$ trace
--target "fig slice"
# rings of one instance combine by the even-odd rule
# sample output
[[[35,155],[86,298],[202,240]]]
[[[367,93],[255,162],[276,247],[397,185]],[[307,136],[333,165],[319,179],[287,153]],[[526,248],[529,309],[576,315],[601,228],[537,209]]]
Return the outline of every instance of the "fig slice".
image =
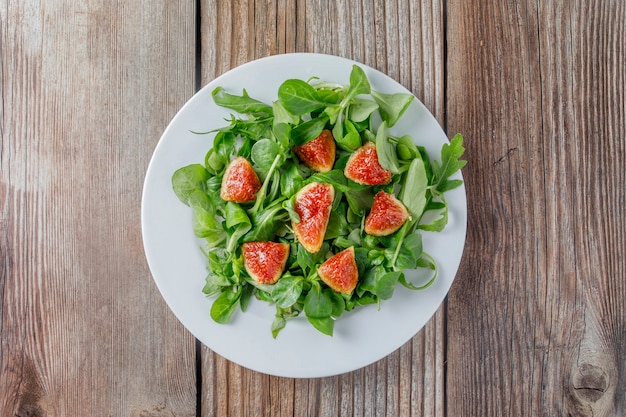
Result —
[[[355,254],[354,247],[350,247],[332,256],[318,267],[318,274],[323,282],[327,284],[332,289],[337,292],[347,294],[351,294],[357,285],[358,279],[358,270],[355,258]]]
[[[335,141],[330,130],[326,129],[314,139],[302,145],[296,146],[293,147],[293,151],[306,166],[317,172],[327,172],[332,169],[335,161],[336,149]]]
[[[244,157],[239,156],[232,160],[227,167],[222,180],[220,194],[221,198],[225,201],[240,203],[250,202],[256,200],[256,193],[261,189],[261,183],[258,176],[254,170],[251,163]]]
[[[361,185],[381,185],[388,184],[392,178],[392,173],[383,168],[379,163],[376,148],[374,142],[367,142],[351,154],[344,169],[344,175],[349,179]]]
[[[272,284],[276,283],[283,273],[289,254],[290,245],[285,243],[267,242],[245,242],[242,246],[242,251],[245,269],[252,278],[257,282],[261,284]]]
[[[296,237],[302,246],[310,253],[316,253],[321,249],[328,224],[331,209],[334,197],[334,189],[332,185],[325,183],[311,182],[298,191],[295,196],[294,209],[300,218],[299,222],[292,221],[292,227]]]
[[[367,234],[375,236],[387,236],[399,230],[409,217],[408,211],[402,202],[397,199],[394,195],[380,190],[374,197],[374,201],[371,209],[365,220],[364,230]]]

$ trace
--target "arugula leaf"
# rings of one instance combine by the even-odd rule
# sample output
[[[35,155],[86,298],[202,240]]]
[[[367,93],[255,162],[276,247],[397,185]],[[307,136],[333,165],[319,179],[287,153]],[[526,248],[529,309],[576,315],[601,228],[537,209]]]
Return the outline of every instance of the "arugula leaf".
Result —
[[[221,291],[222,287],[228,286],[232,284],[223,274],[217,272],[220,272],[220,270],[215,271],[211,269],[207,275],[205,279],[205,284],[202,290],[205,295],[210,296],[215,294]]]
[[[252,217],[253,228],[243,237],[242,241],[246,242],[253,241],[270,241],[273,235],[287,216],[282,216],[278,214],[282,209],[283,211],[282,201],[278,201],[278,204],[275,204],[265,209],[255,213]]]
[[[400,245],[392,265],[396,270],[415,269],[422,254],[422,236],[418,233],[410,233],[404,237]]]
[[[431,278],[422,285],[416,285],[412,283],[407,280],[404,274],[402,274],[399,280],[400,283],[407,288],[413,290],[423,290],[427,288],[432,285],[435,281],[437,277],[438,273],[438,268],[436,262],[429,255],[423,254],[423,257],[421,258],[418,266],[432,270],[434,272]]]
[[[215,103],[220,106],[231,109],[243,114],[261,114],[272,115],[272,107],[262,102],[252,98],[248,94],[244,88],[242,96],[233,95],[225,92],[224,88],[218,87],[212,91],[212,96]]]
[[[204,251],[205,256],[208,260],[208,273],[203,291],[206,295],[211,295],[225,287],[231,287],[234,283],[230,278],[230,270],[228,267],[231,260],[231,254],[226,253],[225,249],[217,248],[208,252]]]
[[[281,153],[277,153],[274,160],[268,170],[265,178],[259,191],[257,192],[255,204],[250,211],[254,216],[263,205],[270,182],[273,178],[273,174],[284,157]]]
[[[464,167],[468,161],[458,159],[463,155],[465,149],[463,146],[463,138],[461,134],[456,134],[449,144],[444,144],[441,150],[441,164],[433,160],[433,174],[434,178],[431,187],[432,191],[437,194],[442,194],[461,185],[463,181],[457,180],[449,180],[448,178]]]
[[[421,223],[417,225],[417,228],[421,230],[433,232],[439,232],[444,229],[448,222],[448,209],[447,204],[444,199],[441,203],[436,205],[440,208],[431,208],[427,211],[435,211],[439,213],[439,217],[432,220],[428,223]],[[429,206],[433,207],[432,202]],[[439,198],[443,198],[442,196]]]
[[[285,201],[282,204],[283,209],[288,213],[288,216],[291,222],[298,223],[302,220],[301,219],[298,213],[296,212],[295,207],[295,194]]]

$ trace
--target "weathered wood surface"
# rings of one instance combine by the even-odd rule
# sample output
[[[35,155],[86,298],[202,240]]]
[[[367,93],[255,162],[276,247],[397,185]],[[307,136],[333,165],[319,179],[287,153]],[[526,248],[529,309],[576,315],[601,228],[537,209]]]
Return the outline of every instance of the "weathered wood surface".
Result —
[[[143,179],[152,151],[169,120],[194,92],[195,42],[195,5],[191,2],[176,4],[166,1],[132,1],[113,3],[98,1],[1,1],[0,10],[1,27],[2,99],[0,210],[0,416],[193,416],[196,410],[195,341],[168,310],[152,280],[144,257],[140,225],[140,203]]]
[[[468,244],[461,270],[449,297],[447,331],[447,409],[450,416],[470,415],[621,416],[626,415],[626,223],[624,219],[626,136],[626,3],[619,1],[542,1],[470,2],[455,0],[447,5],[447,131],[464,131],[469,162],[466,172],[469,201]]]
[[[626,201],[626,2],[606,0],[598,2],[417,0],[298,1],[202,0],[198,1],[50,2],[1,0],[0,9],[2,119],[0,133],[0,416],[220,416],[224,415],[285,416],[492,416],[509,415],[618,416],[626,414],[626,225],[623,206]],[[270,377],[234,365],[196,343],[169,312],[153,284],[143,256],[139,218],[141,189],[148,160],[165,125],[197,87],[245,61],[269,55],[297,51],[325,52],[354,59],[384,71],[415,93],[433,112],[450,136],[459,131],[465,135],[469,225],[465,254],[449,299],[423,330],[399,350],[375,364],[341,376],[306,380]]]

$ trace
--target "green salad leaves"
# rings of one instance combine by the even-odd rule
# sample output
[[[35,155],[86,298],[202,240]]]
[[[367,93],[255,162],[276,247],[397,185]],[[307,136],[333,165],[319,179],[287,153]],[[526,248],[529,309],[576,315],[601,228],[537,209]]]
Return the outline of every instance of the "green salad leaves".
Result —
[[[207,260],[207,275],[203,293],[214,298],[210,312],[212,320],[226,324],[238,309],[245,311],[253,298],[275,305],[275,317],[270,329],[275,338],[290,319],[303,314],[316,329],[332,336],[336,319],[346,312],[368,304],[377,304],[391,298],[398,284],[415,291],[427,288],[437,277],[437,264],[423,249],[420,231],[439,232],[445,228],[448,218],[448,207],[444,193],[461,185],[462,181],[453,177],[467,162],[459,159],[464,152],[462,135],[455,135],[449,144],[444,144],[437,159],[431,160],[424,147],[417,145],[409,135],[395,136],[389,132],[412,103],[413,95],[400,93],[390,94],[374,90],[362,68],[354,64],[348,86],[313,79],[309,80],[288,79],[278,88],[276,102],[265,103],[249,96],[245,89],[239,96],[218,87],[211,94],[217,105],[233,111],[227,125],[207,133],[214,135],[213,144],[206,154],[203,162],[183,167],[173,173],[172,186],[177,197],[193,211],[193,232],[205,241],[202,250]],[[334,196],[321,250],[312,254],[299,243],[292,226],[301,220],[296,208],[298,191],[311,182],[331,184],[334,190]],[[276,283],[264,283],[254,278],[246,269],[241,247],[247,242],[277,242],[289,245],[289,254]],[[396,196],[410,216],[397,231],[384,236],[373,236],[364,231],[365,220],[379,191]],[[229,164],[238,156],[250,161],[261,183],[253,201],[240,203],[224,200],[221,195],[222,182]],[[354,248],[354,257],[358,270],[358,283],[351,293],[336,292],[321,279],[317,269],[331,257],[348,248]],[[386,184],[364,185],[347,178],[344,171],[352,153],[368,142],[375,144],[379,164],[392,177]],[[293,150],[318,138],[324,130],[331,131],[337,150],[331,169],[319,173],[305,165]],[[402,271],[420,268],[430,271],[426,282],[411,282]]]

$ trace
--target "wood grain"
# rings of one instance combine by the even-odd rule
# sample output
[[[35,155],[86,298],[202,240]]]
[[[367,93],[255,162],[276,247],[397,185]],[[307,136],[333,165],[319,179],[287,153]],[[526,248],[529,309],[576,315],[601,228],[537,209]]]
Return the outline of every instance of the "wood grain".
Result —
[[[465,133],[469,163],[466,172],[469,201],[469,226],[466,252],[459,276],[450,295],[448,322],[447,408],[449,415],[517,415],[618,416],[626,412],[626,334],[624,240],[626,228],[622,207],[626,197],[623,164],[626,148],[625,92],[624,88],[626,48],[626,8],[623,2],[540,2],[532,1],[478,2],[450,1],[447,8],[448,128]]]
[[[288,2],[284,0],[255,2],[243,0],[224,2],[205,0],[201,3],[202,29],[202,85],[207,83],[225,71],[252,59],[280,53],[300,51],[334,54],[357,60],[387,73],[411,90],[428,106],[440,121],[444,120],[443,7],[440,1],[406,1],[388,2],[377,0],[327,2],[322,0]],[[443,373],[445,323],[441,309],[430,323],[415,338],[389,357],[367,367],[345,375],[318,379],[294,379],[270,377],[256,373],[229,362],[204,347],[202,351],[202,415],[366,416],[373,415],[404,416],[444,416]]]
[[[194,341],[168,310],[151,279],[144,257],[140,226],[140,198],[145,171],[154,146],[168,121],[194,90],[194,4],[147,1],[104,2],[96,1],[15,2],[0,1],[2,90],[0,213],[0,416],[193,416],[196,410],[194,354]]]
[[[626,186],[626,2],[613,0],[583,1],[303,0],[72,1],[0,0],[0,416],[379,416],[620,416],[626,414]],[[143,252],[140,227],[140,197],[146,166],[163,129],[198,86],[245,62],[268,55],[300,51],[328,53],[355,59],[389,74],[418,96],[450,134],[464,133],[468,164],[464,171],[468,196],[468,237],[460,270],[448,300],[421,332],[386,359],[344,375],[315,379],[278,378],[250,371],[222,358],[196,342],[168,310],[151,279]]]

